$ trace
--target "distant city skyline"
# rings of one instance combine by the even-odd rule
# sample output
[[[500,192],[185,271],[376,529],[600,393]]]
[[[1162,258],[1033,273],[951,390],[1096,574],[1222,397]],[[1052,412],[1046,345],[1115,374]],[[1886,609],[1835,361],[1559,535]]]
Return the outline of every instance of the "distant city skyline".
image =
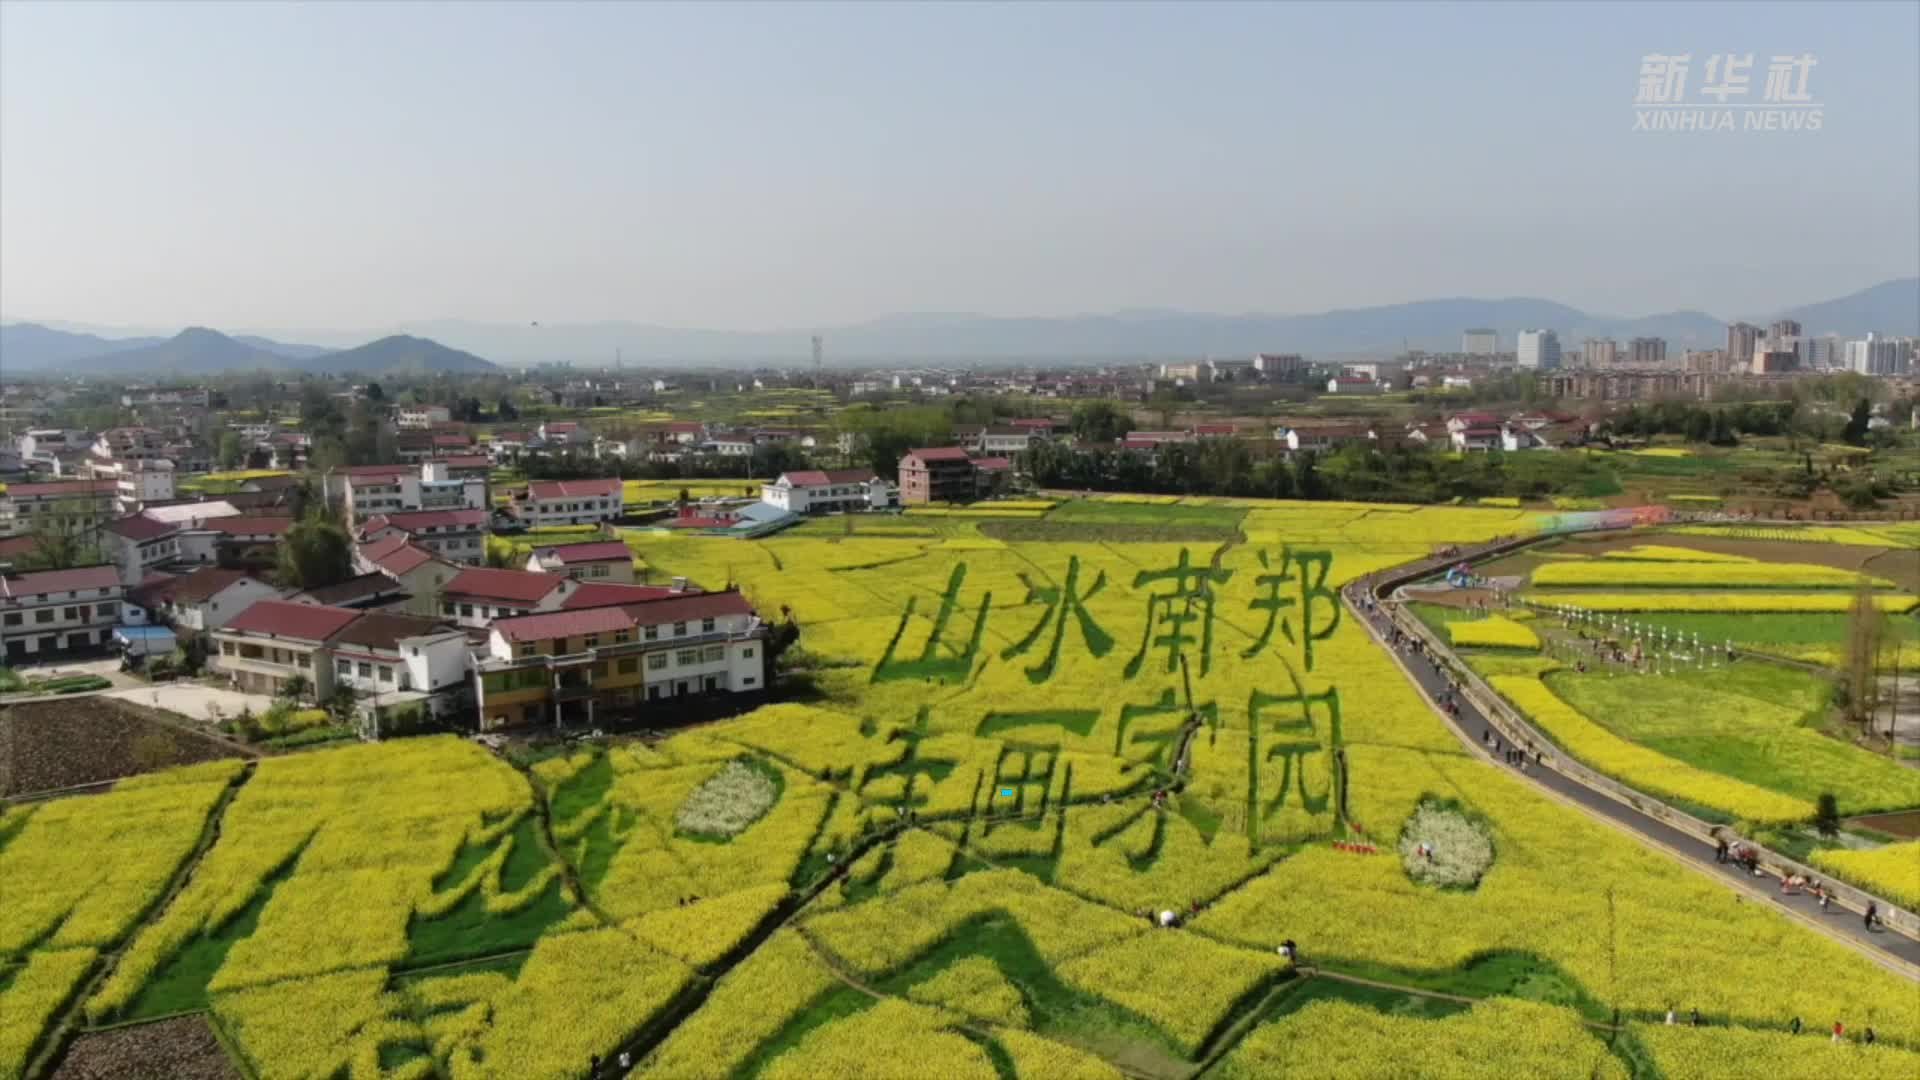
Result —
[[[0,317],[126,328],[385,328],[452,319],[516,325],[616,321],[740,331],[830,326],[925,310],[1045,317],[1142,309],[1293,314],[1451,297],[1536,297],[1626,317],[1695,308],[1723,319],[1751,318],[1920,272],[1920,4],[1490,5],[418,5],[51,4],[0,2]],[[1711,53],[1757,54],[1756,95],[1770,55],[1812,56],[1808,85],[1824,110],[1819,132],[1632,132],[1646,55],[1690,53],[1697,89]]]

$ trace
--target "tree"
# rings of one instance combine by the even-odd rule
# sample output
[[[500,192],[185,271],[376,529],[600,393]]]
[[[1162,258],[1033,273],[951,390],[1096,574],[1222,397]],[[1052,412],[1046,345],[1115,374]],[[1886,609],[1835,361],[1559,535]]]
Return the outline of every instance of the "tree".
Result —
[[[1073,411],[1070,422],[1070,430],[1078,442],[1084,444],[1111,444],[1132,429],[1131,418],[1111,402],[1095,401],[1078,406]]]
[[[308,589],[339,583],[353,576],[351,542],[345,530],[316,513],[311,514],[290,529],[279,548],[277,578],[282,587]]]
[[[284,700],[297,701],[307,696],[312,690],[312,685],[306,677],[296,673],[285,680],[280,688],[278,696]]]
[[[1848,718],[1869,727],[1879,700],[1878,657],[1884,626],[1884,616],[1876,604],[1872,589],[1864,583],[1856,593],[1848,621],[1845,689]]]
[[[503,394],[499,398],[496,405],[496,418],[502,421],[510,421],[518,419],[519,412],[508,396]]]
[[[366,387],[365,394],[368,401],[375,402],[382,402],[385,398],[385,393],[383,388],[379,382],[369,382]]]
[[[59,500],[44,507],[34,519],[29,534],[32,540],[32,549],[23,559],[31,568],[51,570],[98,564],[105,561],[98,543],[98,511],[94,503],[86,499]]]
[[[218,465],[223,469],[233,469],[241,466],[247,458],[247,449],[238,433],[230,430],[222,433],[218,441],[217,456]]]
[[[1865,444],[1871,418],[1871,406],[1868,398],[1862,397],[1857,400],[1842,434],[1843,441],[1850,445],[1859,446]]]
[[[1840,819],[1834,794],[1830,792],[1823,792],[1818,797],[1814,824],[1819,834],[1828,839],[1836,837],[1840,830]]]

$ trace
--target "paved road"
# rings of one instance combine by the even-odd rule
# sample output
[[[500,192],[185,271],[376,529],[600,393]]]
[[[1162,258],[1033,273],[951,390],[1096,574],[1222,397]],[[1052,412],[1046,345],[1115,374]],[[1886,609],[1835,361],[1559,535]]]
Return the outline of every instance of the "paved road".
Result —
[[[1805,920],[1873,954],[1905,962],[1920,970],[1920,942],[1884,928],[1866,932],[1861,916],[1836,906],[1824,913],[1811,895],[1782,895],[1776,877],[1755,878],[1733,865],[1715,863],[1715,848],[1548,768],[1529,764],[1523,777],[1592,813],[1615,822],[1710,874],[1737,891]],[[1458,719],[1436,710],[1469,749],[1496,763],[1500,761],[1481,744],[1481,735],[1489,725],[1478,709],[1462,695]],[[1431,700],[1449,687],[1451,681],[1427,658],[1400,652],[1395,658]],[[1378,636],[1383,633],[1381,617],[1363,618]],[[1362,610],[1357,590],[1349,590],[1350,611]]]
[[[156,684],[128,690],[102,691],[102,696],[113,697],[174,712],[195,721],[207,722],[213,719],[209,706],[218,707],[221,716],[231,718],[247,708],[257,715],[274,706],[274,698],[191,682]]]

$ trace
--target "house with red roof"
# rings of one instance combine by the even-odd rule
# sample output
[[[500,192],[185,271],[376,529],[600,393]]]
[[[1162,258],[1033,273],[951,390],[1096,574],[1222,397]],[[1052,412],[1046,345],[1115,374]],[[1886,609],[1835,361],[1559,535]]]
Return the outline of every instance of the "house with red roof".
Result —
[[[969,502],[975,498],[976,486],[975,467],[966,450],[959,447],[930,447],[910,450],[899,462],[900,502],[904,505],[924,504],[938,502]]]
[[[839,470],[806,470],[784,473],[773,482],[762,486],[761,502],[785,511],[800,514],[895,509],[900,503],[898,488],[869,469],[843,469]]]
[[[559,611],[502,619],[494,623],[474,674],[481,729],[488,730],[524,725],[587,726],[644,713],[652,704],[686,696],[759,692],[766,686],[768,630],[739,591],[687,592],[624,605]]]
[[[292,517],[276,516],[235,515],[209,518],[182,529],[179,534],[180,556],[181,561],[199,564],[273,566],[277,560],[277,547],[294,524]]]
[[[587,440],[589,434],[577,421],[551,421],[542,424],[538,431],[541,438],[550,445],[566,445]]]
[[[440,589],[440,616],[452,619],[463,626],[484,629],[495,620],[527,614],[559,610],[581,583],[564,575],[523,570],[487,568],[467,568],[458,572]]]
[[[358,467],[348,470],[341,484],[349,525],[362,523],[373,515],[438,510],[489,510],[489,493],[484,459],[456,458],[450,458],[413,465]],[[467,464],[455,467],[456,460]]]
[[[69,569],[0,574],[0,657],[10,664],[61,653],[102,650],[111,642],[114,626],[122,620],[124,589],[117,567],[104,564]]]
[[[139,513],[135,513],[109,522],[101,528],[100,540],[103,551],[119,569],[123,584],[130,586],[136,584],[161,565],[180,557],[179,525],[162,521]]]
[[[376,513],[362,521],[357,530],[359,541],[370,542],[400,535],[450,561],[475,565],[484,561],[487,532],[491,512],[485,508],[419,510]]]
[[[442,716],[455,711],[471,697],[471,663],[468,634],[442,620],[384,611],[362,611],[327,640],[325,651],[330,664],[332,685],[349,687],[362,698],[361,723],[376,738],[402,724],[397,714],[419,711],[418,719]]]
[[[118,489],[115,481],[106,479],[87,479],[51,482],[10,484],[0,499],[0,534],[9,535],[34,531],[44,523],[62,528],[86,529],[95,527],[113,515]]]
[[[357,546],[354,558],[355,568],[362,573],[380,573],[396,581],[409,597],[406,609],[415,614],[431,616],[441,614],[441,593],[447,583],[461,571],[460,567],[441,558],[433,552],[413,543],[402,534]]]
[[[214,643],[209,652],[209,666],[247,691],[278,697],[287,683],[297,677],[305,681],[311,697],[325,699],[332,690],[331,666],[324,649],[327,641],[361,614],[357,611],[274,599],[255,602],[212,633]]]
[[[512,505],[513,514],[529,527],[590,524],[597,524],[617,518],[624,511],[623,483],[617,478],[575,480],[532,481],[524,492],[517,495]]]
[[[204,635],[220,628],[258,601],[279,598],[282,593],[258,574],[240,569],[207,566],[197,568],[187,574],[155,582],[143,581],[131,595],[146,608],[154,619],[172,626],[183,639],[193,634]]]
[[[634,555],[624,542],[616,540],[600,540],[577,543],[537,546],[529,557],[525,568],[530,571],[562,575],[584,581],[620,583],[632,583]]]

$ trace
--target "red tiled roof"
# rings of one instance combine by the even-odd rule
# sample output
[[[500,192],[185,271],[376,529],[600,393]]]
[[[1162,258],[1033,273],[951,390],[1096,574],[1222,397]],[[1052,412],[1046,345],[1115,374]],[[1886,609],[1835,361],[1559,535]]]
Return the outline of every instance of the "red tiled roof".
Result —
[[[380,513],[369,517],[364,527],[364,531],[372,531],[382,523],[404,531],[453,526],[480,527],[486,524],[490,512],[484,509],[450,509],[446,510],[403,511]]]
[[[440,460],[451,468],[490,468],[491,462],[486,455],[449,455]]]
[[[320,605],[308,605],[282,600],[261,600],[250,606],[225,626],[226,632],[263,634],[300,641],[319,643],[326,641],[363,613],[357,611]]]
[[[667,431],[678,433],[698,433],[703,430],[702,422],[684,421],[669,421],[664,426]]]
[[[574,592],[561,605],[561,610],[575,610],[622,605],[650,601],[684,593],[676,594],[672,588],[665,586],[649,586],[602,582],[582,582]]]
[[[359,550],[362,557],[391,575],[403,575],[428,562],[435,561],[436,557],[432,552],[412,544],[405,535],[398,534],[361,546]]]
[[[398,652],[400,639],[454,630],[450,625],[431,618],[383,612],[366,612],[360,614],[329,640],[332,645],[355,645],[367,648]]]
[[[293,526],[293,518],[284,516],[230,516],[206,519],[199,525],[199,529],[216,531],[229,535],[267,535],[280,536],[288,532]]]
[[[527,431],[496,431],[489,436],[488,441],[492,443],[515,442],[525,443],[531,435]]]
[[[984,471],[1003,471],[1011,468],[1011,463],[1009,459],[1002,457],[984,457],[973,460],[973,464],[976,469]]]
[[[583,497],[618,496],[622,491],[622,482],[617,479],[590,479],[588,480],[546,481],[531,482],[528,486],[530,498],[540,500]]]
[[[259,580],[256,575],[243,570],[214,567],[201,567],[177,579],[167,586],[165,594],[174,601],[196,602],[210,598],[235,583],[244,580]]]
[[[569,579],[556,575],[530,571],[484,568],[468,568],[455,575],[443,588],[445,594],[529,603],[539,602]]]
[[[557,611],[496,620],[491,626],[510,642],[547,640],[649,625],[658,625],[725,615],[752,614],[751,606],[741,594],[735,591],[681,594],[644,602],[615,607]]]
[[[622,541],[594,541],[548,546],[536,546],[533,552],[544,559],[550,556],[558,559],[563,565],[599,561],[630,561],[634,555]]]
[[[1196,434],[1226,435],[1232,435],[1236,430],[1234,424],[1204,424],[1196,425],[1194,429]]]
[[[936,447],[932,448],[918,448],[909,451],[905,458],[913,458],[925,462],[967,460],[967,452],[964,448],[956,447]]]
[[[549,432],[570,433],[578,429],[579,425],[578,422],[568,421],[546,423],[545,427]]]
[[[178,526],[147,517],[143,514],[135,514],[110,522],[105,526],[106,530],[131,541],[142,542],[157,539],[179,532]]]
[[[127,590],[127,598],[134,603],[145,607],[152,608],[163,602],[172,595],[171,585],[180,578],[176,575],[157,571],[147,574],[138,584]]]
[[[114,481],[79,480],[41,483],[9,484],[7,493],[11,498],[32,497],[54,497],[66,495],[110,495],[118,491]]]
[[[418,466],[401,463],[351,466],[337,470],[349,477],[369,477],[402,474],[417,471]]]
[[[463,434],[435,434],[433,438],[433,445],[437,447],[459,447],[463,448],[471,445],[472,441],[469,437]]]
[[[32,596],[41,594],[117,587],[120,583],[117,569],[110,565],[93,566],[60,570],[34,571],[0,576],[0,597]]]
[[[874,478],[874,473],[869,469],[841,469],[839,470],[809,470],[793,471],[783,474],[790,487],[806,487],[853,483],[865,483]]]
[[[11,537],[0,538],[0,559],[6,559],[20,556],[35,550],[38,542],[36,537],[29,535],[20,535]]]

